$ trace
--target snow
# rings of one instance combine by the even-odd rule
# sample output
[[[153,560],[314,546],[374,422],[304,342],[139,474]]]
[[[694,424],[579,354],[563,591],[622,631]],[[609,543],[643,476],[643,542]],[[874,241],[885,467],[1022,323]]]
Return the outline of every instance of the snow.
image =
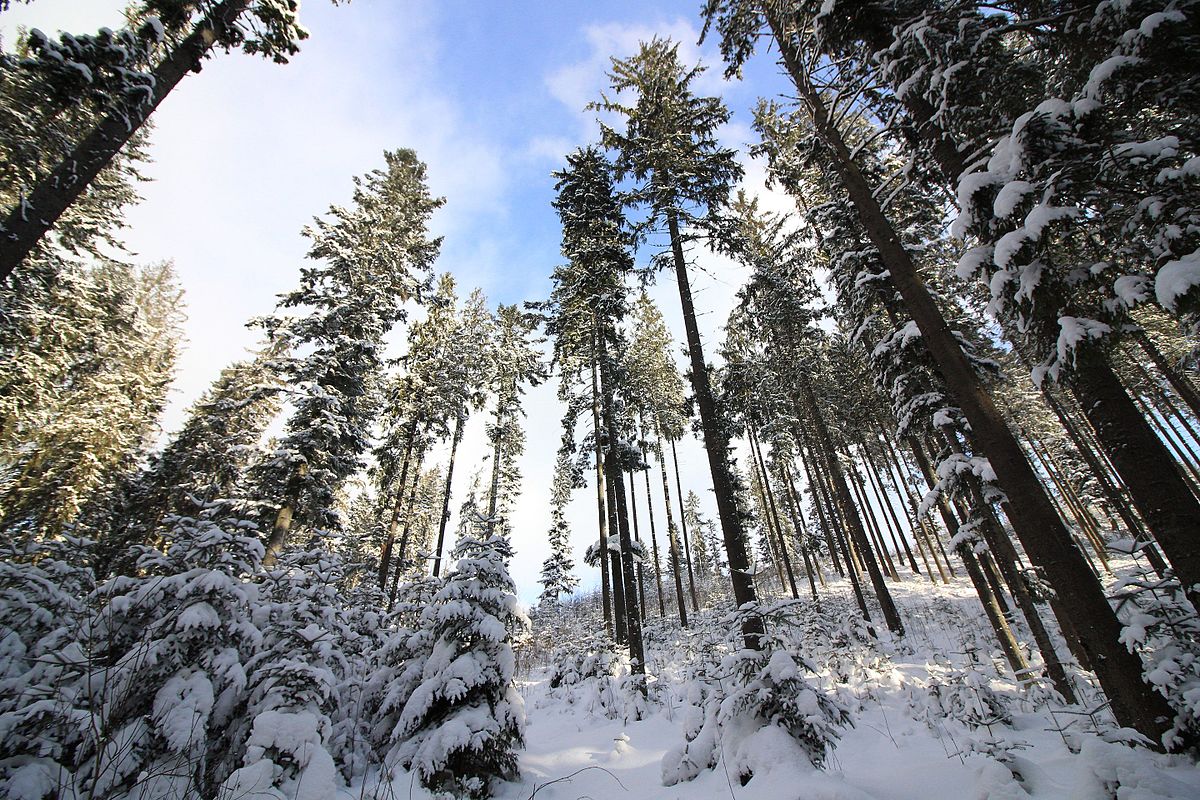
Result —
[[[1159,304],[1169,311],[1175,311],[1179,300],[1189,293],[1193,287],[1200,285],[1200,248],[1179,259],[1170,261],[1163,265],[1155,276],[1154,283],[1155,295]]]
[[[1005,184],[997,194],[993,207],[994,215],[1001,218],[1011,216],[1025,197],[1034,191],[1035,187],[1027,181],[1021,180],[1012,180]]]

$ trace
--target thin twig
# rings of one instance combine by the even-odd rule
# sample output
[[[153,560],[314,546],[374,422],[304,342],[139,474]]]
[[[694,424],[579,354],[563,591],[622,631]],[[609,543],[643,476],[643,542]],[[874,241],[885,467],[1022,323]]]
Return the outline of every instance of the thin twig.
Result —
[[[613,778],[624,791],[629,792],[628,788],[609,770],[598,765],[589,765],[578,770],[570,774],[548,782],[544,784],[537,785],[527,800],[532,800],[541,789],[557,783],[571,780],[573,777],[585,771],[593,769],[599,770]]]

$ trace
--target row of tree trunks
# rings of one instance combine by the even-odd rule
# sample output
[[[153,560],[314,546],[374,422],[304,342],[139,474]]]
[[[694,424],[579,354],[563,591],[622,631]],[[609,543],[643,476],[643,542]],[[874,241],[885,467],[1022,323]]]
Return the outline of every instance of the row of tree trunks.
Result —
[[[1042,568],[1062,600],[1074,613],[1074,632],[1093,665],[1119,723],[1133,728],[1158,743],[1168,728],[1172,714],[1164,699],[1142,679],[1140,659],[1126,650],[1119,640],[1121,627],[1098,581],[1094,578],[1013,435],[978,380],[959,343],[920,278],[908,252],[884,214],[874,194],[829,115],[823,98],[811,83],[796,43],[777,14],[769,14],[769,21],[786,68],[810,114],[816,130],[828,146],[832,157],[830,164],[850,198],[871,241],[880,254],[891,278],[952,394],[970,424],[978,446],[988,458],[1009,501],[1005,509],[1031,559]],[[1141,509],[1148,520],[1155,509]],[[1120,470],[1133,490],[1132,478]],[[1120,454],[1109,453],[1115,464]]]

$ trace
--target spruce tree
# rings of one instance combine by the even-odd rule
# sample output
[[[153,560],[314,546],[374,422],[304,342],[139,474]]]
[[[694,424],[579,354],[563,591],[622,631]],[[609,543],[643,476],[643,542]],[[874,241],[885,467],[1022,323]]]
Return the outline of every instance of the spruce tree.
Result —
[[[217,46],[228,50],[237,47],[285,63],[308,33],[296,21],[296,0],[224,0],[214,5],[193,0],[147,0],[141,8],[141,19],[136,30],[102,31],[95,37],[64,37],[57,43],[38,35],[31,41],[32,56],[20,66],[37,74],[36,93],[53,96],[64,106],[87,104],[96,107],[95,122],[80,132],[60,159],[25,186],[0,225],[0,281],[11,274],[148,120],[154,110],[186,74],[196,70]],[[255,25],[243,24],[252,17]]]
[[[429,217],[443,202],[429,195],[424,165],[412,150],[385,152],[386,168],[356,179],[352,207],[331,207],[328,219],[319,219],[303,233],[313,242],[308,255],[316,264],[303,270],[300,287],[281,297],[277,314],[259,321],[273,339],[281,341],[294,355],[283,365],[283,376],[296,394],[289,399],[294,409],[278,446],[256,469],[261,496],[273,503],[275,513],[266,556],[270,563],[284,548],[293,522],[308,527],[335,528],[339,525],[334,506],[336,488],[360,466],[375,403],[373,394],[382,366],[384,337],[395,323],[406,318],[405,299],[423,300],[428,288],[431,267],[441,243],[427,235]],[[290,308],[305,308],[307,313],[296,317],[284,314]]]
[[[607,98],[593,107],[618,114],[626,121],[624,133],[602,124],[602,140],[617,153],[617,175],[637,181],[630,200],[648,210],[649,224],[668,233],[671,255],[660,260],[674,267],[687,335],[693,393],[696,398],[737,606],[755,602],[755,590],[748,572],[745,533],[736,502],[738,489],[730,462],[728,421],[714,394],[697,325],[684,248],[700,234],[715,232],[732,184],[742,176],[732,151],[718,146],[715,129],[729,119],[729,113],[718,98],[697,96],[691,87],[702,68],[686,69],[679,61],[677,45],[657,39],[641,45],[638,55],[624,60],[613,59],[610,79],[613,92],[631,91],[635,98],[629,106]],[[755,648],[762,628],[750,616],[743,619],[746,646]]]
[[[496,780],[514,780],[519,776],[516,749],[523,745],[524,706],[513,682],[515,663],[511,641],[528,626],[528,619],[518,610],[514,586],[505,564],[512,552],[506,536],[497,530],[493,519],[472,511],[471,528],[459,541],[452,555],[457,563],[421,615],[419,657],[409,669],[417,680],[392,733],[393,747],[384,763],[396,763],[416,773],[422,784],[433,791],[474,798],[493,797]]]

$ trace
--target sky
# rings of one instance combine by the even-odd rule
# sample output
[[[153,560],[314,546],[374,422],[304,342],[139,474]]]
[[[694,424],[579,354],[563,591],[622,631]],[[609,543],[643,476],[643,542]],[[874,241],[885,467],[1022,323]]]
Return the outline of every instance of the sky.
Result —
[[[763,166],[744,155],[753,138],[749,114],[758,96],[775,97],[787,90],[768,54],[751,61],[743,81],[725,82],[713,42],[698,48],[700,0],[513,2],[356,0],[336,6],[322,0],[304,0],[300,17],[312,36],[287,66],[237,53],[219,54],[179,85],[156,110],[142,203],[128,210],[125,244],[144,264],[173,259],[187,300],[186,338],[163,427],[166,437],[223,366],[242,357],[258,338],[245,322],[272,311],[277,295],[295,287],[308,245],[299,232],[313,217],[349,200],[353,177],[383,166],[383,151],[410,146],[428,166],[431,191],[447,198],[431,225],[445,240],[436,269],[454,273],[462,296],[478,285],[495,305],[544,298],[550,290],[549,274],[560,262],[560,229],[552,207],[554,172],[569,151],[597,140],[599,125],[585,106],[607,88],[608,58],[633,56],[640,41],[657,36],[678,40],[685,62],[709,64],[696,90],[722,96],[734,114],[720,138],[743,154],[747,189],[761,196],[767,210],[790,211],[792,201],[763,187]],[[523,493],[515,508],[513,576],[525,603],[536,599],[549,522],[549,491],[561,415],[553,382],[528,391]],[[8,48],[19,26],[84,33],[121,24],[121,0],[38,0],[0,13],[0,36]],[[708,358],[712,361],[736,291],[747,276],[739,266],[708,252],[693,252],[693,289]],[[568,512],[578,571],[586,587],[598,582],[598,573],[582,565],[582,552],[595,536],[594,490],[579,489]],[[694,489],[711,518],[716,514],[704,452],[696,440],[687,440],[679,448],[684,490]],[[482,417],[469,424],[456,477],[456,509],[473,470],[483,467]],[[664,272],[650,292],[681,343],[683,331],[675,279]]]

